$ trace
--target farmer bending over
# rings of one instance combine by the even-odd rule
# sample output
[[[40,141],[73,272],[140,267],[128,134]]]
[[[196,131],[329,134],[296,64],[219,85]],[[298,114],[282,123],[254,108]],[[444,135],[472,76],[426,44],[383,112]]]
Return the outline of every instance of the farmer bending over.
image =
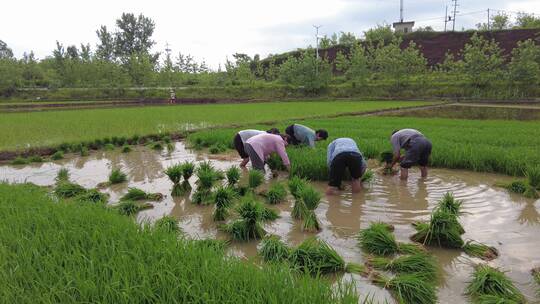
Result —
[[[290,138],[288,143],[295,145],[303,144],[311,147],[315,147],[315,141],[324,140],[328,139],[328,133],[326,130],[322,129],[315,131],[310,128],[300,124],[294,124],[287,127],[285,131]]]
[[[329,143],[327,150],[327,164],[329,168],[329,181],[326,193],[330,195],[335,194],[340,190],[342,180],[345,174],[345,169],[348,168],[352,179],[351,184],[353,194],[362,190],[361,179],[367,168],[367,164],[363,157],[354,140],[350,138],[339,138]]]
[[[392,168],[396,163],[400,162],[401,171],[400,175],[401,179],[408,179],[408,169],[414,165],[419,165],[420,167],[422,177],[427,177],[428,173],[427,167],[432,148],[431,142],[420,132],[414,129],[402,129],[400,130],[396,130],[392,133],[391,140],[394,155],[393,160],[389,167]],[[401,156],[401,149],[406,150],[405,157]]]
[[[246,142],[245,151],[248,155],[253,168],[265,172],[264,166],[266,161],[271,154],[275,152],[280,156],[284,165],[289,172],[290,170],[290,162],[287,154],[285,148],[288,144],[286,135],[279,135],[264,133],[249,138]]]
[[[265,132],[265,131],[256,130],[252,129],[239,131],[235,136],[233,140],[233,144],[236,150],[242,159],[243,159],[240,165],[241,167],[245,167],[249,161],[249,157],[245,150],[245,145],[246,141],[252,137],[257,135],[266,133],[275,134],[280,134],[279,129],[273,128]]]

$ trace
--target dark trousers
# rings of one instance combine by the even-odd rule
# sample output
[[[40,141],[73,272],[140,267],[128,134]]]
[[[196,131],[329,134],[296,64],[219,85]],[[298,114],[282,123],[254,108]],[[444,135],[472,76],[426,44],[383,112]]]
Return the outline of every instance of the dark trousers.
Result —
[[[356,152],[344,152],[337,155],[332,161],[330,166],[329,175],[329,181],[328,185],[334,187],[340,187],[343,179],[345,175],[345,170],[348,169],[352,178],[355,179],[360,179],[365,172],[366,168],[366,165],[363,159],[362,155]]]
[[[294,132],[294,125],[290,125],[285,129],[285,133],[290,136],[289,137],[288,143],[293,145],[297,145],[301,143],[301,142],[296,139]]]

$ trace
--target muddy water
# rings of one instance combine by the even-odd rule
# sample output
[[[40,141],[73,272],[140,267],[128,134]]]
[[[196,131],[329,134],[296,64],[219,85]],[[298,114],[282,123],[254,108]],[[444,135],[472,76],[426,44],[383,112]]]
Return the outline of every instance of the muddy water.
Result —
[[[414,232],[410,223],[421,220],[427,220],[438,199],[451,190],[457,198],[464,201],[461,221],[466,231],[464,239],[473,239],[495,246],[500,252],[500,257],[489,264],[506,269],[510,277],[533,303],[535,286],[531,282],[530,269],[540,264],[540,200],[536,201],[509,194],[505,191],[491,186],[497,182],[508,182],[512,179],[505,176],[444,169],[432,169],[428,179],[422,181],[414,170],[406,183],[395,177],[377,175],[374,181],[361,194],[353,195],[346,191],[339,196],[324,197],[317,211],[322,229],[316,236],[327,241],[348,261],[361,263],[364,257],[356,244],[355,237],[359,230],[366,227],[373,221],[383,221],[396,225],[395,234],[399,240],[404,241]],[[140,212],[137,217],[138,222],[153,221],[165,215],[172,215],[178,219],[184,232],[193,238],[228,237],[217,230],[212,218],[213,207],[192,205],[189,199],[173,198],[169,194],[171,184],[163,173],[164,169],[170,165],[184,160],[199,161],[210,159],[216,167],[223,169],[237,163],[236,155],[230,154],[214,157],[196,153],[186,149],[182,143],[177,143],[174,153],[159,153],[140,147],[127,155],[116,151],[96,152],[86,157],[77,157],[54,162],[22,166],[0,165],[0,179],[12,182],[22,182],[26,181],[45,186],[53,185],[59,167],[69,168],[72,180],[86,187],[95,187],[98,183],[106,180],[111,168],[120,167],[129,176],[129,183],[115,186],[102,191],[110,193],[112,205],[127,191],[127,187],[137,187],[150,192],[159,192],[167,195],[163,201],[154,203],[154,208]],[[472,270],[472,265],[481,261],[471,258],[456,250],[431,249],[439,260],[442,276],[439,285],[438,294],[441,303],[459,303],[468,302],[463,292]],[[315,234],[301,232],[301,224],[290,217],[292,201],[273,207],[280,210],[281,218],[265,227],[268,232],[279,235],[290,245],[296,245],[306,238]],[[392,301],[389,294],[356,275],[345,275],[343,280],[353,280],[362,294],[371,293],[376,299]],[[243,258],[256,255],[257,241],[245,244],[233,243],[230,252]],[[320,190],[324,190],[324,183],[314,183]],[[370,163],[370,167],[377,167],[376,163]]]

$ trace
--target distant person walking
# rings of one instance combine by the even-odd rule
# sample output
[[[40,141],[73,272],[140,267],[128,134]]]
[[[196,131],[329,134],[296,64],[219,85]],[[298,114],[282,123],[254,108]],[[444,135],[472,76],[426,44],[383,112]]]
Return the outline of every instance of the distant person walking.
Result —
[[[288,172],[290,169],[290,162],[285,148],[288,144],[286,135],[278,135],[266,133],[262,133],[249,138],[246,142],[245,147],[245,151],[248,155],[253,168],[261,171],[265,171],[264,166],[269,156],[273,153],[277,153],[280,157]]]
[[[350,138],[339,138],[329,143],[327,150],[327,165],[329,168],[329,181],[326,193],[330,195],[335,194],[339,191],[347,169],[349,170],[352,180],[351,179],[352,192],[355,193],[360,192],[362,188],[361,179],[367,168],[367,164],[355,141]]]
[[[233,144],[236,150],[242,159],[243,159],[240,165],[241,167],[245,167],[249,161],[249,156],[245,150],[245,144],[247,140],[254,136],[267,133],[274,134],[279,134],[279,129],[273,128],[265,132],[260,130],[251,129],[239,131],[235,136],[233,140]]]
[[[176,103],[176,95],[174,89],[173,90],[171,87],[170,92],[169,104],[173,104]]]
[[[392,145],[394,155],[392,163],[388,166],[391,168],[400,161],[401,170],[400,175],[401,179],[408,179],[408,169],[415,165],[420,166],[421,174],[423,178],[427,177],[428,173],[427,167],[432,149],[432,144],[422,133],[414,129],[402,129],[393,131],[390,141]],[[405,150],[405,156],[401,156],[401,149]]]
[[[320,129],[316,131],[310,128],[300,124],[294,124],[287,127],[285,133],[290,136],[289,143],[295,145],[301,145],[299,144],[307,145],[311,147],[315,147],[315,142],[321,140],[326,140],[328,137],[328,133],[325,129]]]

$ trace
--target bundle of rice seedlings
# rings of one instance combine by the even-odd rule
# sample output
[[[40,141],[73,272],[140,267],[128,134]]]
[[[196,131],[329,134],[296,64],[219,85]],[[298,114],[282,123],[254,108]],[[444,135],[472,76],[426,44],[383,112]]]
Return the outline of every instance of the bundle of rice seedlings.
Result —
[[[103,148],[105,149],[103,150],[110,151],[111,151],[115,149],[115,146],[114,145],[110,143],[105,143],[107,144],[104,144]]]
[[[483,259],[484,260],[492,260],[498,257],[499,253],[497,249],[493,247],[474,241],[470,240],[472,241],[467,241],[462,248],[466,254]]]
[[[150,148],[150,149],[158,151],[164,150],[162,149],[164,148],[161,142],[152,142],[148,145]]]
[[[154,228],[159,230],[164,231],[171,233],[177,233],[181,231],[177,221],[174,217],[170,216],[164,216],[156,222]]]
[[[397,253],[410,254],[420,253],[424,251],[423,248],[415,244],[402,243],[398,243],[393,235],[391,226],[387,224],[379,222],[373,223],[367,228],[360,231],[357,237],[360,247],[365,251],[372,254],[385,256],[397,254]]]
[[[133,187],[129,187],[128,192],[119,200],[131,200],[135,201],[142,200],[152,200],[159,201],[163,199],[163,195],[160,193],[147,193],[144,191],[138,188]]]
[[[171,193],[172,196],[180,196],[184,194],[184,190],[180,184],[181,178],[182,178],[183,170],[182,165],[178,164],[168,167],[165,171],[165,173],[169,178],[173,184],[173,187]]]
[[[241,218],[229,224],[223,226],[223,230],[230,234],[234,240],[245,241],[261,239],[266,233],[261,224],[264,219],[263,213],[265,208],[251,197],[244,198],[236,210],[240,217]]]
[[[58,197],[65,198],[71,198],[82,194],[86,192],[86,189],[78,184],[72,183],[68,181],[62,181],[57,184],[54,190],[54,192]]]
[[[415,273],[399,274],[393,277],[388,277],[379,273],[375,273],[372,277],[372,281],[376,284],[389,290],[399,303],[416,304],[431,304],[437,302],[436,290],[433,281],[427,281],[424,275],[420,273]]]
[[[37,155],[35,155],[30,157],[29,156],[29,161],[35,163],[40,163],[44,161],[44,160],[41,156]]]
[[[536,199],[540,198],[540,196],[538,192],[535,188],[530,185],[527,185],[527,187],[524,193],[523,192],[523,196],[528,197],[526,198]]]
[[[321,194],[311,186],[307,186],[302,188],[300,192],[300,196],[303,204],[306,208],[304,211],[303,220],[303,229],[307,231],[319,231],[320,229],[319,223],[314,210],[318,207],[321,198]]]
[[[236,194],[231,188],[225,187],[221,187],[216,190],[214,194],[214,198],[215,210],[213,216],[214,221],[224,221],[228,215],[228,210],[232,205]]]
[[[265,262],[283,262],[288,260],[291,250],[285,243],[281,241],[279,237],[275,235],[266,236],[262,241],[258,253],[262,258]]]
[[[437,263],[434,257],[426,253],[417,253],[419,254],[405,255],[392,259],[384,257],[372,257],[368,258],[368,265],[376,269],[398,273],[421,273],[429,281],[437,279]]]
[[[60,168],[55,179],[57,183],[60,182],[68,181],[69,179],[69,170],[66,168]]]
[[[525,299],[522,293],[516,288],[512,282],[502,271],[487,265],[480,264],[475,267],[475,271],[472,275],[472,279],[469,283],[466,289],[466,294],[470,296],[474,303],[485,303],[480,301],[482,298],[487,296],[496,297],[509,300],[518,303],[525,303]],[[509,303],[507,302],[499,302],[502,303]]]
[[[115,168],[114,170],[113,168],[109,176],[109,183],[111,184],[115,184],[122,183],[126,181],[127,181],[127,175],[120,170],[119,168]]]
[[[235,166],[231,166],[226,172],[226,174],[227,184],[231,187],[232,187],[236,185],[240,179],[241,174],[239,168]]]
[[[64,153],[61,151],[56,151],[55,153],[51,155],[51,159],[54,160],[59,160],[64,158]]]
[[[175,145],[172,143],[167,143],[166,145],[167,151],[169,154],[175,151]]]
[[[429,223],[416,223],[414,226],[417,231],[411,238],[413,241],[428,245],[449,248],[463,248],[464,242],[461,237],[461,228],[459,225],[455,215],[451,214],[448,210],[437,208],[433,212]]]
[[[520,304],[520,303],[500,296],[494,295],[481,295],[477,297],[475,302],[472,303],[485,304]]]
[[[461,214],[460,209],[461,211],[462,201],[458,200],[455,199],[452,193],[448,192],[447,192],[439,202],[438,204],[438,208],[445,210],[452,214],[456,216],[458,216]]]
[[[307,239],[296,248],[292,250],[289,256],[289,261],[293,267],[305,273],[315,275],[341,272],[345,272],[361,274],[366,274],[366,270],[364,266],[352,263],[347,264],[339,254],[330,246],[325,242],[314,237]]]
[[[272,153],[266,161],[269,167],[272,171],[280,171],[285,170],[285,166],[283,164],[281,157],[276,153]]]
[[[540,190],[540,166],[534,166],[536,167],[528,168],[525,174],[527,178],[528,183],[531,187],[535,189]]]
[[[293,196],[296,200],[300,198],[300,191],[303,187],[307,185],[307,181],[306,180],[296,176],[294,176],[289,179],[288,183],[289,191]]]
[[[212,154],[217,154],[222,153],[226,151],[226,147],[220,144],[214,144],[209,147],[209,152]]]
[[[100,192],[96,189],[90,189],[75,197],[75,200],[82,203],[88,202],[92,203],[101,204],[106,204],[108,200],[109,195]]]
[[[273,221],[279,218],[279,213],[276,211],[270,208],[263,206],[262,219],[264,221]]]
[[[121,152],[124,153],[128,153],[132,151],[132,148],[128,145],[123,145],[121,149]]]
[[[382,163],[391,164],[394,156],[392,151],[384,151],[379,154],[379,162]]]
[[[85,146],[81,146],[80,151],[79,149],[80,155],[81,156],[87,156],[89,155],[89,151],[87,147]]]
[[[253,190],[260,186],[263,182],[264,180],[264,173],[258,170],[250,170],[248,176],[248,187]]]
[[[16,157],[11,163],[13,165],[21,165],[28,164],[29,162],[29,160],[25,158],[18,156],[20,157]]]
[[[282,203],[280,202],[284,201],[287,195],[287,191],[285,187],[282,183],[273,183],[269,188],[265,196],[267,204],[273,204],[271,205]]]
[[[374,177],[374,171],[370,169],[368,169],[361,178],[361,182],[364,183],[369,183],[373,181]]]
[[[134,215],[140,211],[145,209],[152,208],[153,208],[153,205],[149,203],[145,203],[130,201],[122,201],[117,205],[115,207],[121,215],[131,216]]]
[[[188,181],[191,177],[193,174],[195,170],[195,165],[194,163],[189,161],[186,161],[181,164],[182,172],[182,176],[184,179],[184,181]]]

